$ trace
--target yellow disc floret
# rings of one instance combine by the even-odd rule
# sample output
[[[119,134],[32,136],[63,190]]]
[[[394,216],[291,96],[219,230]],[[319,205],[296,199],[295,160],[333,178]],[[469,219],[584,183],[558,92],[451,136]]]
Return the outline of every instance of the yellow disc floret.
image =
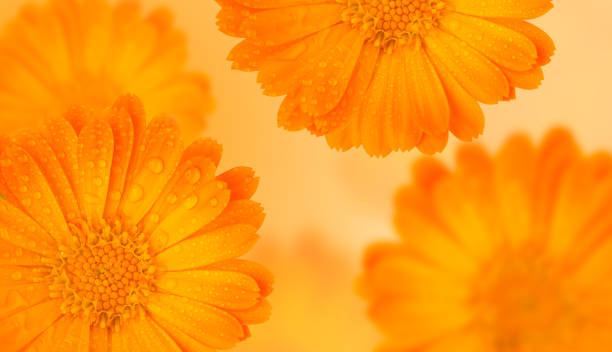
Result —
[[[343,14],[343,20],[366,32],[377,47],[381,46],[388,52],[392,52],[396,46],[411,43],[425,35],[430,29],[438,27],[440,18],[447,6],[442,0],[348,0],[346,9]]]
[[[144,236],[134,229],[127,232],[118,220],[111,226],[104,221],[95,226],[84,221],[70,225],[73,232],[73,243],[69,246],[59,246],[59,258],[55,261],[52,273],[54,282],[50,288],[50,296],[63,299],[62,310],[65,314],[82,314],[86,316],[92,315],[92,323],[104,328],[108,326],[117,329],[122,321],[134,315],[143,313],[143,303],[154,288],[152,281],[155,268],[152,264]]]

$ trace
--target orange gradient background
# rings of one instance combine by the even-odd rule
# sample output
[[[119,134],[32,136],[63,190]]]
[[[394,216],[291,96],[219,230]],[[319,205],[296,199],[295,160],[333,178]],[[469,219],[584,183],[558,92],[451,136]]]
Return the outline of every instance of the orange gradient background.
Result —
[[[241,351],[276,351],[371,351],[379,339],[365,314],[365,306],[353,292],[353,281],[359,270],[363,248],[375,240],[394,238],[392,200],[397,188],[408,180],[410,163],[420,156],[419,152],[394,154],[384,159],[369,158],[362,149],[343,153],[330,150],[323,138],[315,138],[306,132],[290,133],[276,127],[276,113],[282,99],[263,96],[255,80],[256,74],[232,71],[226,56],[238,40],[224,35],[216,29],[215,16],[220,7],[212,0],[142,0],[143,7],[146,11],[163,4],[174,13],[177,26],[187,34],[189,55],[188,68],[205,72],[210,78],[217,109],[209,118],[206,134],[224,144],[224,156],[220,167],[222,171],[232,165],[247,165],[253,167],[261,178],[260,188],[253,198],[263,204],[268,216],[261,230],[262,239],[252,255],[261,259],[277,276],[276,290],[271,299],[274,311],[270,322],[253,329],[253,337],[235,349]],[[586,151],[605,149],[612,151],[612,100],[610,90],[612,78],[612,25],[609,21],[612,5],[610,0],[559,0],[552,11],[535,22],[555,40],[557,51],[550,64],[544,68],[545,79],[541,87],[534,91],[519,91],[517,101],[485,107],[486,129],[479,142],[495,150],[512,132],[525,131],[539,140],[550,127],[560,125],[568,127]],[[1,0],[0,5],[0,24],[12,18],[24,0]],[[452,139],[442,158],[450,161],[458,143]]]

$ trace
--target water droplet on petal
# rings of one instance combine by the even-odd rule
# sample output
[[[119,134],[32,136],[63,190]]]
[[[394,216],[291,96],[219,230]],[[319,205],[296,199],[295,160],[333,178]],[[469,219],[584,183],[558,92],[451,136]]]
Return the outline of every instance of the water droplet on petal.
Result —
[[[185,172],[185,176],[189,183],[193,184],[197,183],[200,179],[201,177],[201,173],[199,169],[196,167],[194,167],[189,169]]]
[[[195,195],[193,195],[191,196],[185,200],[184,204],[183,204],[186,209],[190,209],[194,208],[197,205],[198,201],[198,197]]]
[[[150,159],[147,165],[150,171],[156,174],[160,174],[163,170],[164,168],[164,164],[162,160],[158,158],[153,158],[151,159]]]
[[[129,193],[129,200],[133,202],[135,202],[139,201],[143,198],[144,192],[144,191],[143,187],[138,185],[133,185]]]
[[[11,274],[11,278],[15,280],[21,280],[23,276],[21,272],[15,272]]]

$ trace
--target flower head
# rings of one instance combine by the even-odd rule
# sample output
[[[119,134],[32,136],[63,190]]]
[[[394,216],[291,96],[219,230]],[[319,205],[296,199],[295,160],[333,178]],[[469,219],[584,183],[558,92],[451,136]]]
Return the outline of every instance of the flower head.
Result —
[[[535,148],[527,137],[513,137],[495,157],[476,146],[466,147],[459,152],[456,170],[451,171],[437,161],[428,159],[416,164],[413,184],[402,189],[396,199],[396,224],[401,237],[401,243],[382,243],[369,248],[365,259],[365,271],[360,281],[361,290],[370,303],[371,317],[388,338],[382,351],[432,351],[524,352],[609,351],[612,347],[607,326],[611,321],[606,313],[610,307],[611,286],[608,278],[612,271],[612,157],[607,153],[583,154],[566,131],[554,130],[547,136],[541,146]]]
[[[552,8],[551,0],[524,0],[516,1],[494,0],[363,0],[316,1],[302,0],[218,0],[222,7],[218,15],[219,29],[225,33],[245,39],[234,48],[229,56],[234,68],[247,71],[259,70],[258,80],[267,95],[286,95],[278,114],[279,124],[290,130],[307,129],[315,135],[325,135],[330,146],[343,150],[361,146],[371,155],[386,155],[393,151],[417,148],[426,153],[433,153],[445,149],[449,131],[461,140],[470,141],[482,133],[485,118],[478,102],[490,104],[514,98],[516,88],[535,89],[543,78],[541,66],[545,65],[554,51],[554,45],[547,34],[524,20],[540,16]]]
[[[188,72],[184,70],[186,59],[186,46],[184,34],[173,26],[171,12],[161,7],[143,17],[137,2],[122,1],[112,6],[108,0],[47,0],[42,4],[28,3],[22,7],[18,15],[6,25],[0,37],[0,120],[4,131],[26,128],[46,117],[60,116],[69,106],[80,104],[101,109],[110,105],[121,94],[137,94],[153,117],[161,113],[172,114],[177,120],[186,139],[191,140],[199,135],[205,124],[205,117],[214,107],[207,77],[198,72]]]
[[[176,123],[168,117],[156,117],[146,125],[143,109],[138,98],[126,95],[104,112],[74,108],[66,114],[67,119],[54,119],[38,130],[31,130],[0,140],[0,226],[0,340],[7,352],[26,348],[46,350],[55,345],[60,350],[122,351],[127,350],[166,351],[227,349],[249,336],[248,325],[265,321],[270,313],[266,297],[271,291],[271,275],[260,265],[236,258],[247,252],[257,240],[257,231],[263,220],[262,207],[250,199],[259,184],[250,168],[238,167],[216,176],[216,169],[221,157],[221,146],[208,139],[198,139],[184,150]]]

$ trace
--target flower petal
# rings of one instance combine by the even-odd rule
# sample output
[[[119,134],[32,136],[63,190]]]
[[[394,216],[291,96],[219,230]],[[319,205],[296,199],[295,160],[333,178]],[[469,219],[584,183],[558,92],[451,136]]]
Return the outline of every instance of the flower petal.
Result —
[[[90,338],[90,326],[91,322],[86,319],[69,315],[65,315],[43,332],[32,344],[28,346],[28,350],[37,351],[61,351],[90,352],[89,342]]]
[[[517,20],[502,18],[497,18],[495,19],[489,19],[489,21],[495,22],[507,27],[529,38],[536,47],[538,56],[537,61],[538,65],[544,65],[550,62],[550,57],[554,55],[555,49],[555,44],[548,34],[533,24],[521,20]]]
[[[448,102],[444,90],[437,73],[432,63],[420,45],[412,47],[406,47],[403,51],[407,77],[406,81],[407,85],[406,90],[411,104],[415,106],[415,120],[417,127],[427,134],[434,135],[439,135],[448,131],[449,121],[449,111]]]
[[[250,276],[237,272],[213,270],[189,270],[191,271],[171,272],[164,273],[158,278],[157,285],[162,291],[173,295],[185,297],[223,309],[232,309],[236,310],[245,309],[252,307],[258,303],[260,296],[259,286]]]
[[[241,31],[240,36],[247,38],[255,44],[262,46],[275,46],[295,41],[334,25],[342,21],[342,13],[344,9],[343,5],[335,3],[324,3],[305,6],[286,7],[254,12],[240,25]]]
[[[78,164],[81,171],[81,180],[80,182],[83,199],[82,209],[87,219],[95,223],[101,220],[104,214],[110,178],[111,167],[113,162],[114,144],[113,132],[110,127],[104,120],[98,119],[92,119],[81,131],[79,135],[78,148]]]
[[[158,117],[151,121],[147,127],[142,145],[140,145],[141,151],[136,160],[132,160],[131,174],[120,205],[120,211],[128,222],[136,223],[141,220],[159,196],[168,180],[174,172],[180,159],[183,149],[180,139],[180,132],[175,121],[168,117]]]
[[[518,71],[526,71],[532,68],[536,64],[536,60],[538,56],[536,48],[532,41],[523,35],[504,26],[478,17],[469,16],[456,13],[448,13],[440,22],[440,28],[466,42],[473,48],[486,56],[495,63],[511,70]]]
[[[5,241],[10,243],[15,246],[46,256],[54,256],[57,250],[57,246],[56,239],[50,235],[32,218],[5,200],[0,198],[0,238]]]
[[[3,349],[10,351],[17,351],[22,349],[36,338],[41,333],[52,325],[62,314],[60,310],[60,300],[48,300],[18,311],[5,317],[0,318],[0,339],[3,343]]]
[[[448,71],[445,67],[439,64],[436,68],[445,90],[448,101],[450,112],[449,129],[456,137],[463,141],[471,141],[483,133],[485,123],[484,114],[476,99],[467,92]]]
[[[157,323],[173,336],[172,330],[167,330],[170,328],[176,329],[195,340],[206,346],[213,348],[225,349],[233,347],[237,342],[245,338],[243,327],[235,318],[223,310],[210,306],[206,304],[180,297],[163,294],[155,294],[150,297],[147,307],[148,310]]]
[[[485,57],[472,48],[466,43],[442,31],[432,31],[429,35],[425,37],[425,47],[430,57],[436,66],[443,65],[463,87],[469,93],[480,102],[492,104],[497,103],[509,95],[509,86],[507,80],[502,71]]]
[[[0,158],[0,171],[5,181],[11,192],[19,201],[19,206],[21,207],[56,240],[61,243],[67,243],[71,236],[62,211],[57,201],[42,172],[29,154],[19,146],[13,144],[6,147]]]
[[[163,265],[170,271],[177,271],[196,268],[216,262],[237,257],[245,253],[254,245],[258,238],[256,234],[257,229],[249,225],[239,224],[220,228],[208,233],[198,235],[187,239],[163,251],[156,256],[159,263]]]
[[[190,236],[199,229],[213,221],[224,209],[229,201],[230,193],[225,184],[219,181],[213,180],[207,184],[200,186],[177,207],[167,215],[155,229],[150,238],[152,249],[158,251],[162,249],[175,244]],[[160,245],[153,245],[159,243]]]
[[[259,183],[259,179],[251,168],[247,167],[236,167],[225,172],[217,177],[217,179],[226,183],[229,190],[231,190],[231,201],[247,199],[251,198],[257,189]]]
[[[456,12],[485,17],[500,17],[524,19],[529,19],[538,17],[544,14],[553,8],[552,0],[448,0],[447,2]]]

